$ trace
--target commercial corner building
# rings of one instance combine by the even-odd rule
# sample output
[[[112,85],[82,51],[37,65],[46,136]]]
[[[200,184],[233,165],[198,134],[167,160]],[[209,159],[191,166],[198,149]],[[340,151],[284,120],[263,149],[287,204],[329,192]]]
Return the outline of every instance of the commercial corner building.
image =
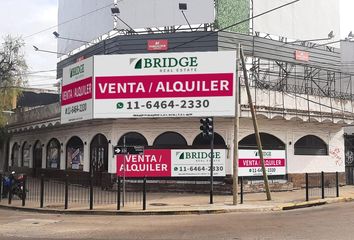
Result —
[[[264,151],[285,151],[285,173],[271,178],[276,182],[289,182],[299,187],[304,181],[304,173],[333,172],[340,172],[343,183],[345,168],[343,125],[353,123],[352,85],[353,76],[340,71],[340,53],[338,49],[312,48],[296,44],[289,44],[254,36],[222,32],[216,33],[174,49],[177,45],[208,34],[208,32],[179,33],[120,36],[106,40],[58,63],[58,78],[62,77],[62,69],[76,62],[77,59],[88,58],[93,55],[103,55],[148,53],[146,40],[167,39],[172,52],[199,52],[236,50],[239,43],[244,47],[251,78],[251,91],[256,108]],[[4,165],[23,170],[49,173],[55,176],[62,176],[64,170],[77,174],[88,174],[92,170],[99,183],[114,178],[116,171],[116,162],[113,152],[113,146],[122,145],[125,138],[127,145],[144,145],[148,149],[207,149],[208,147],[200,135],[199,125],[199,117],[164,118],[95,119],[76,123],[60,124],[60,107],[59,103],[12,115],[8,128],[12,135],[9,144],[9,154]],[[240,121],[239,150],[256,150],[253,127],[242,75],[239,68],[239,95],[240,107],[239,111]],[[233,117],[215,117],[216,149],[225,149],[225,169],[227,177],[232,174],[233,132]],[[295,54],[300,51],[308,54],[308,59],[301,59]],[[69,159],[77,149],[78,163],[73,165],[73,158]],[[251,183],[257,181],[260,177],[248,177]],[[175,182],[185,178],[173,178]],[[225,179],[219,178],[221,182]]]

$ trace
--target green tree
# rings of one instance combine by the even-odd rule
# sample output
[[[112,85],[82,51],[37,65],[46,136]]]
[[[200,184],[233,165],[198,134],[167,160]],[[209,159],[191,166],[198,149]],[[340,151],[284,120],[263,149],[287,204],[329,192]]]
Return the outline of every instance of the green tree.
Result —
[[[0,127],[2,127],[6,124],[6,120],[7,116],[4,111],[12,110],[14,106],[15,100],[20,96],[21,92],[21,88],[26,84],[26,80],[25,75],[28,68],[24,57],[24,53],[23,48],[25,44],[22,38],[18,37],[13,37],[9,35],[5,37],[0,49]]]

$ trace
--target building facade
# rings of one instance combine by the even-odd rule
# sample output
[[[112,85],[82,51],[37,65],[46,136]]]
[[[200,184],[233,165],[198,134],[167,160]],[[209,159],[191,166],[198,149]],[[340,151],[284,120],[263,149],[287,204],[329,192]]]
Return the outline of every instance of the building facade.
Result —
[[[258,121],[264,151],[272,154],[279,150],[284,156],[284,163],[281,167],[281,173],[270,176],[271,182],[282,183],[297,187],[304,183],[304,173],[339,172],[344,184],[345,165],[343,126],[354,121],[352,97],[354,76],[340,71],[340,53],[337,49],[315,48],[294,44],[289,44],[259,37],[223,32],[212,34],[205,32],[177,33],[120,36],[104,41],[58,63],[58,78],[62,77],[62,69],[74,63],[79,59],[85,59],[95,55],[150,53],[147,47],[148,39],[164,39],[169,42],[168,52],[236,51],[241,43],[246,56],[246,67],[249,73],[252,99],[256,107]],[[116,159],[112,148],[117,145],[141,145],[148,149],[209,149],[209,144],[201,137],[199,117],[162,118],[96,119],[66,124],[60,124],[60,102],[24,112],[19,112],[11,116],[8,129],[12,135],[8,145],[8,155],[4,164],[5,168],[17,169],[37,174],[44,172],[49,173],[53,176],[61,176],[66,171],[76,174],[93,174],[99,184],[113,179],[117,171]],[[238,137],[241,156],[248,150],[257,150],[250,111],[241,66],[237,72],[239,106],[240,128]],[[232,172],[234,129],[234,117],[215,117],[215,148],[225,151],[225,176],[217,179],[221,182],[229,182]],[[246,176],[250,183],[255,183],[261,179],[259,176]],[[177,181],[185,178],[178,178],[172,178]],[[186,178],[195,182],[195,178]]]

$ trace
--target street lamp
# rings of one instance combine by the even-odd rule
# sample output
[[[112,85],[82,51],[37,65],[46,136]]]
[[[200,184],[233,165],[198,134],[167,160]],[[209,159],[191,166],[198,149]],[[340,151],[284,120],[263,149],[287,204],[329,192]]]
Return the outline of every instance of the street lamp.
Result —
[[[39,48],[33,45],[34,50],[40,52],[50,53],[55,54],[66,55],[68,54],[62,53],[61,53],[53,51],[39,49]]]
[[[119,20],[120,21],[129,28],[130,31],[135,33],[135,30],[123,20],[118,16],[120,13],[120,8],[119,10],[118,6],[113,6],[115,7],[111,8],[111,11],[112,15],[114,18]]]
[[[65,37],[61,37],[59,33],[55,31],[54,30],[53,35],[56,36],[54,37],[58,39],[62,39],[66,40],[79,42],[87,44],[91,43],[90,42],[82,40],[74,39]]]
[[[181,10],[181,14],[182,12],[184,18],[186,21],[188,25],[192,32],[192,28],[184,12],[184,10],[187,10],[187,3],[179,3],[179,10]]]

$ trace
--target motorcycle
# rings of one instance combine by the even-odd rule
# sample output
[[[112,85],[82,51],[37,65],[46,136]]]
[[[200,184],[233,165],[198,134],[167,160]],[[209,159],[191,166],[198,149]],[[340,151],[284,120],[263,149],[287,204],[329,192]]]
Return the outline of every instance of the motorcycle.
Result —
[[[3,187],[4,187],[2,195],[3,198],[7,198],[9,191],[10,193],[10,188],[13,196],[15,195],[22,200],[23,200],[26,198],[26,194],[27,190],[25,191],[23,191],[24,187],[24,179],[23,175],[20,175],[17,177],[14,176],[15,173],[13,172],[8,176],[4,177],[3,182]]]
[[[24,179],[23,175],[19,175],[19,176],[14,178],[14,182],[12,186],[12,194],[17,196],[22,200],[24,200],[26,198],[26,194],[27,190],[25,191],[23,191],[24,187]]]

